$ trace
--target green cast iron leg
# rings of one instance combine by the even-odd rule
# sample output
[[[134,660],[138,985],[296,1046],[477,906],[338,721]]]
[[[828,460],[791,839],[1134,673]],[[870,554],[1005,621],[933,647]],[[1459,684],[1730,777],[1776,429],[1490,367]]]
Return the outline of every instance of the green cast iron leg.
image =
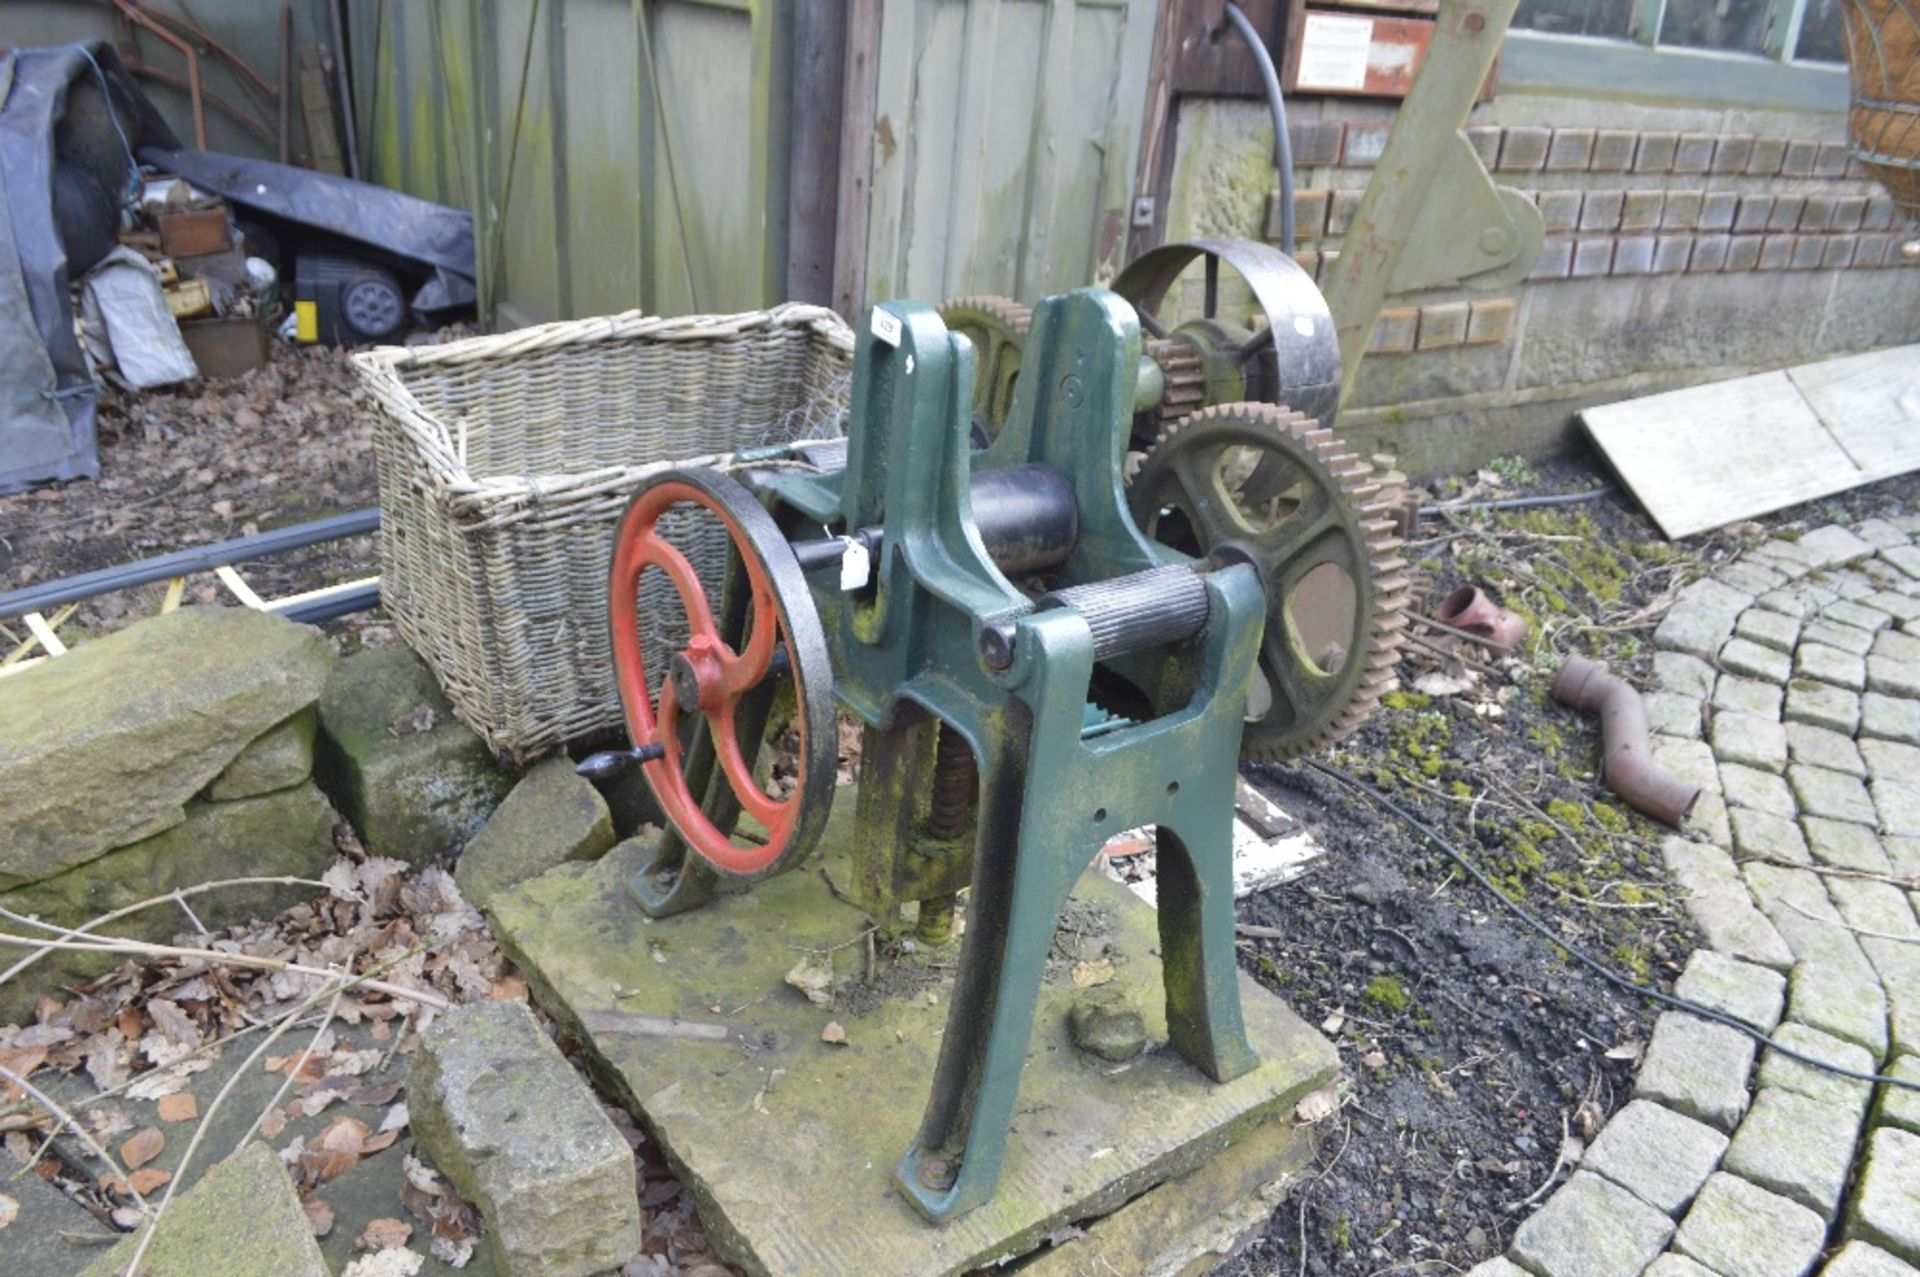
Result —
[[[1156,890],[1170,1044],[1187,1060],[1213,1080],[1223,1082],[1247,1073],[1259,1062],[1245,1034],[1241,1012],[1234,941],[1232,847],[1232,800],[1230,794],[1223,803],[1204,810],[1206,829],[1196,831],[1191,845],[1170,827],[1159,827]],[[1206,850],[1196,857],[1193,845]]]

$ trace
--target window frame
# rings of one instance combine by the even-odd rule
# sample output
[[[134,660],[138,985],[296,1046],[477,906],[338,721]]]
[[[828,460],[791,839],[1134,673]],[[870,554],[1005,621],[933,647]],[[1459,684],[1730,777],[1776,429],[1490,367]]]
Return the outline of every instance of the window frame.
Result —
[[[1668,0],[1635,0],[1629,38],[1561,34],[1510,28],[1498,69],[1501,89],[1536,92],[1569,91],[1597,96],[1667,99],[1677,103],[1843,112],[1848,104],[1847,70],[1843,64],[1797,60],[1787,52],[1796,46],[1809,0],[1768,0],[1769,22],[1764,49],[1757,53],[1693,48],[1657,42]]]

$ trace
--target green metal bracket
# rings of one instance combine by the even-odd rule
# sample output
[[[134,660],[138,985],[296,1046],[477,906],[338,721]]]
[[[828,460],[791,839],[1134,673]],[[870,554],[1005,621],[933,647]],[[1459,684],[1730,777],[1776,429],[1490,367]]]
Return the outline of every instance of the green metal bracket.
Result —
[[[1496,186],[1462,131],[1519,0],[1441,0],[1434,36],[1354,217],[1325,290],[1336,325],[1343,371],[1342,402],[1350,399],[1373,327],[1388,293],[1453,283],[1492,287],[1516,281],[1529,273],[1545,239],[1540,212],[1517,191]]]

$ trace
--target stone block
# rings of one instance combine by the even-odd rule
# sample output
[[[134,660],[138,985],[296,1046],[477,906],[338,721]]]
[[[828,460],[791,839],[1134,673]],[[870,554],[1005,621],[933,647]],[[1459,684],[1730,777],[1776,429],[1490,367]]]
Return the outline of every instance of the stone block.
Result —
[[[1643,275],[1651,272],[1656,244],[1654,237],[1646,235],[1634,236],[1622,236],[1616,240],[1612,269],[1612,273],[1617,276]]]
[[[1661,689],[1696,698],[1705,698],[1713,695],[1716,676],[1712,666],[1700,658],[1673,651],[1657,651],[1654,656],[1655,682]]]
[[[1696,190],[1666,192],[1661,212],[1659,225],[1664,229],[1676,231],[1689,231],[1699,227],[1705,196],[1704,192]]]
[[[1466,337],[1467,344],[1496,344],[1510,341],[1514,335],[1517,313],[1517,300],[1512,297],[1471,301]]]
[[[1465,341],[1470,308],[1466,300],[1420,307],[1420,318],[1417,348],[1424,349],[1442,348],[1460,345]]]
[[[1723,234],[1697,235],[1687,269],[1689,273],[1699,274],[1716,273],[1723,269],[1726,264],[1730,238]]]
[[[1631,130],[1613,130],[1601,129],[1596,132],[1589,167],[1592,172],[1620,172],[1629,170],[1633,165],[1636,150],[1637,134]]]
[[[1572,265],[1573,244],[1570,239],[1559,237],[1549,237],[1544,243],[1541,253],[1528,277],[1531,280],[1546,280],[1563,279],[1569,276]]]
[[[1515,1230],[1509,1253],[1519,1264],[1540,1277],[1612,1277],[1625,1273],[1639,1273],[1662,1252],[1675,1231],[1671,1219],[1624,1189],[1596,1175],[1581,1170]]]
[[[1826,232],[1832,228],[1835,198],[1831,196],[1821,195],[1807,196],[1798,224],[1798,230],[1810,233]]]
[[[1749,607],[1734,624],[1734,634],[1765,647],[1769,647],[1781,653],[1791,653],[1801,631],[1799,616],[1791,616],[1761,607]]]
[[[1783,1088],[1830,1105],[1841,1106],[1857,1114],[1865,1111],[1872,1089],[1871,1085],[1791,1058],[1771,1046],[1763,1052],[1756,1082],[1761,1088]],[[1876,1060],[1867,1049],[1799,1023],[1789,1022],[1778,1027],[1770,1036],[1781,1047],[1854,1072],[1873,1073]]]
[[[1551,129],[1527,126],[1506,128],[1499,157],[1499,168],[1504,171],[1531,171],[1540,169],[1544,163],[1551,138]]]
[[[1814,162],[1813,173],[1815,177],[1837,178],[1845,175],[1850,170],[1851,154],[1848,144],[1841,142],[1825,142],[1820,144]]]
[[[1796,678],[1789,683],[1786,692],[1784,716],[1788,720],[1825,728],[1851,736],[1857,728],[1860,714],[1860,697],[1856,692],[1811,678]]]
[[[1679,1012],[1665,1012],[1658,1018],[1636,1081],[1635,1097],[1654,1100],[1685,1115],[1727,1132],[1734,1128],[1748,1105],[1747,1079],[1756,1049],[1752,1040],[1729,1026],[1707,1022]]]
[[[1546,156],[1545,167],[1550,171],[1585,171],[1591,161],[1595,139],[1595,130],[1584,128],[1554,128]]]
[[[1881,518],[1869,518],[1855,523],[1852,529],[1856,535],[1878,550],[1911,544],[1911,537],[1889,520]]]
[[[1678,133],[1655,131],[1640,133],[1633,163],[1634,171],[1644,173],[1667,173],[1671,168],[1678,142]]]
[[[1790,819],[1797,814],[1797,807],[1786,782],[1780,776],[1736,763],[1722,763],[1719,768],[1721,787],[1730,808],[1749,807]]]
[[[454,875],[465,899],[484,909],[495,894],[570,860],[595,860],[614,845],[614,832],[608,806],[590,782],[576,774],[569,759],[562,756],[535,765],[511,790],[462,852]]]
[[[1746,175],[1770,177],[1779,173],[1785,155],[1787,144],[1786,139],[1770,138],[1756,138],[1750,153],[1745,171]]]
[[[1728,1137],[1711,1127],[1647,1100],[1633,1100],[1613,1116],[1592,1144],[1580,1165],[1627,1189],[1644,1202],[1669,1215],[1677,1216],[1689,1205],[1728,1147]]]
[[[398,644],[361,651],[339,662],[320,699],[322,739],[316,767],[371,852],[419,865],[463,848],[510,786],[512,777],[497,766],[482,739],[456,719],[429,671],[407,647]]]
[[[1842,1247],[1821,1270],[1821,1277],[1920,1277],[1920,1271],[1878,1248],[1861,1241],[1852,1241]]]
[[[1734,847],[1740,859],[1762,858],[1804,864],[1812,862],[1801,826],[1795,820],[1748,807],[1736,807],[1729,811]]]
[[[313,1235],[313,1226],[279,1157],[265,1143],[254,1140],[227,1157],[169,1207],[141,1261],[142,1277],[208,1277],[228,1273],[271,1274],[275,1277],[329,1277],[329,1269]],[[139,1242],[137,1234],[126,1238],[87,1267],[80,1277],[120,1277],[129,1267]]]
[[[1752,558],[1743,558],[1716,570],[1715,579],[1756,600],[1758,596],[1787,584],[1790,578],[1776,567]]]
[[[1816,270],[1821,268],[1828,246],[1827,237],[1802,234],[1792,238],[1792,249],[1787,268],[1795,270]]]
[[[1549,232],[1561,232],[1575,230],[1579,227],[1583,196],[1580,190],[1550,190],[1537,193],[1536,201],[1541,213],[1545,228]]]
[[[1787,270],[1791,264],[1794,246],[1794,236],[1785,234],[1768,234],[1761,238],[1760,254],[1755,269],[1762,271]]]
[[[1726,232],[1732,230],[1737,214],[1739,197],[1735,192],[1721,191],[1710,191],[1703,194],[1697,229],[1705,231]]]
[[[1848,1238],[1866,1241],[1910,1264],[1920,1264],[1920,1134],[1885,1126],[1870,1135],[1864,1169],[1850,1203],[1850,1216],[1845,1231]]]
[[[1870,826],[1849,819],[1809,816],[1802,821],[1808,847],[1813,859],[1822,865],[1878,873],[1890,873],[1891,866],[1876,834]]]
[[[1661,225],[1661,216],[1664,203],[1664,192],[1656,190],[1636,190],[1625,192],[1619,212],[1619,227],[1626,231],[1644,231],[1656,229]]]
[[[1803,641],[1794,656],[1794,673],[1803,677],[1812,678],[1858,692],[1866,687],[1866,667],[1862,657],[1822,643]]]
[[[1894,212],[1892,201],[1884,194],[1876,192],[1867,197],[1867,201],[1862,213],[1861,229],[1871,231],[1885,231],[1892,223]]]
[[[1755,138],[1745,135],[1723,135],[1718,140],[1710,169],[1715,175],[1740,175],[1750,159]]]
[[[1295,231],[1296,239],[1319,239],[1324,233],[1330,204],[1331,192],[1324,190],[1297,190],[1294,195]],[[1268,239],[1278,239],[1278,217],[1270,214],[1268,221]]]
[[[1790,756],[1793,762],[1806,764],[1858,777],[1867,776],[1866,764],[1852,738],[1831,729],[1798,722],[1788,722],[1786,726]]]
[[[1910,633],[1891,630],[1884,630],[1875,637],[1871,647],[1872,653],[1897,661],[1909,663],[1920,663],[1920,638]]]
[[[1677,174],[1705,173],[1709,171],[1716,142],[1713,134],[1684,133],[1680,136],[1671,170]]]
[[[1712,950],[1748,962],[1779,970],[1791,969],[1795,954],[1765,915],[1759,911],[1727,853],[1714,846],[1692,843],[1680,838],[1668,838],[1662,844],[1666,864],[1684,894],[1684,906]]]
[[[1569,278],[1589,278],[1607,275],[1611,269],[1614,246],[1614,241],[1611,237],[1580,238],[1574,243],[1571,267],[1569,271]]]
[[[584,1082],[547,1037],[524,1002],[471,1004],[442,1014],[425,1032],[408,1081],[409,1115],[418,1142],[466,1200],[478,1206],[486,1223],[485,1237],[499,1271],[510,1276],[581,1277],[619,1267],[640,1252],[642,1227],[633,1154]]]
[[[1887,1002],[1876,977],[1851,966],[1835,965],[1820,961],[1804,960],[1797,963],[1789,978],[1788,1016],[1795,1021],[1867,1049],[1877,1062],[1887,1051]]]
[[[1863,696],[1860,734],[1864,736],[1920,745],[1920,700],[1869,691]]]
[[[1780,1022],[1786,995],[1786,978],[1769,968],[1735,959],[1710,949],[1698,949],[1691,955],[1674,989],[1675,995],[1731,1016],[1763,1032],[1771,1032]]]
[[[1728,809],[1723,796],[1716,792],[1701,792],[1681,827],[1688,836],[1705,840],[1721,847],[1730,845],[1732,838]]]
[[[1787,232],[1795,229],[1804,209],[1804,199],[1798,196],[1782,195],[1774,198],[1774,202],[1766,220],[1765,229],[1775,232]]]
[[[65,873],[0,893],[0,907],[69,927],[157,895],[211,881],[244,877],[319,878],[337,854],[332,834],[337,817],[321,792],[310,782],[251,798],[222,802],[190,802],[182,822],[148,838],[101,856]],[[0,1022],[30,1016],[35,991],[81,982],[115,968],[121,960],[117,955],[68,950],[41,959],[28,978],[0,985]],[[264,885],[229,888],[192,897],[194,912],[212,929],[272,914],[314,894],[310,887]],[[154,908],[115,922],[115,933],[151,943],[169,943],[187,924],[178,910]]]
[[[1804,550],[1817,554],[1821,567],[1832,567],[1870,557],[1875,553],[1875,547],[1844,526],[1837,524],[1827,524],[1804,533],[1796,543]]]
[[[1342,236],[1349,230],[1362,194],[1360,190],[1336,190],[1331,201],[1327,225],[1328,236]]]
[[[1877,1114],[1877,1124],[1896,1127],[1920,1135],[1920,1090],[1885,1087]],[[1898,1057],[1887,1070],[1889,1076],[1920,1085],[1920,1055],[1905,1054]]]
[[[1720,1277],[1697,1262],[1675,1252],[1669,1251],[1659,1256],[1644,1272],[1643,1277]]]
[[[1496,1256],[1475,1265],[1467,1271],[1467,1277],[1528,1277],[1526,1271],[1503,1256]]]
[[[252,797],[297,785],[308,778],[312,772],[317,715],[310,706],[270,729],[245,747],[209,786],[205,796],[211,801],[227,801]]]
[[[1670,692],[1652,691],[1643,694],[1642,699],[1647,715],[1650,728],[1656,733],[1687,739],[1699,739],[1703,732],[1703,713],[1704,703],[1700,698]]]
[[[1343,129],[1342,122],[1335,120],[1289,120],[1288,128],[1293,161],[1297,167],[1321,167],[1335,164],[1339,158]],[[1477,127],[1468,131],[1470,136],[1492,133],[1497,153],[1499,128]]]
[[[1765,230],[1772,213],[1774,199],[1771,195],[1751,194],[1740,197],[1732,228],[1736,233],[1757,233]]]
[[[1777,719],[1756,715],[1729,712],[1716,714],[1713,721],[1711,740],[1716,758],[1722,763],[1735,763],[1778,774],[1786,771],[1788,748],[1786,729]]]
[[[1888,264],[1887,257],[1896,251],[1894,237],[1885,233],[1867,233],[1860,236],[1856,244],[1852,265],[1855,269],[1874,269]]]
[[[1726,1277],[1802,1277],[1810,1271],[1825,1243],[1827,1225],[1816,1212],[1724,1171],[1710,1177],[1682,1222],[1674,1240],[1675,1249]]]
[[[261,735],[314,703],[334,661],[320,632],[256,609],[205,606],[180,608],[75,647],[64,657],[0,681],[0,890],[54,876],[183,821],[186,805]]]
[[[1693,246],[1693,237],[1686,235],[1662,235],[1656,238],[1652,267],[1652,272],[1656,274],[1679,274],[1687,271]]]
[[[1825,1103],[1783,1088],[1762,1088],[1734,1135],[1722,1168],[1817,1212],[1824,1220],[1834,1219],[1846,1183],[1859,1130],[1859,1112]]]
[[[1865,604],[1884,612],[1903,623],[1920,620],[1920,599],[1892,590],[1883,590],[1863,600]]]
[[[1501,127],[1496,126],[1474,126],[1466,130],[1467,137],[1484,166],[1492,171],[1497,165],[1502,133]]]
[[[1826,270],[1842,270],[1852,266],[1854,256],[1858,246],[1858,237],[1850,234],[1829,236],[1825,241],[1819,268]]]
[[[1920,698],[1920,662],[1903,661],[1887,655],[1870,654],[1865,663],[1865,685],[1871,689],[1885,694],[1913,699]]]
[[[1653,737],[1651,746],[1652,756],[1656,762],[1682,779],[1692,783],[1709,793],[1719,793],[1721,788],[1719,772],[1710,747],[1704,742],[1661,737]]]
[[[1788,142],[1780,171],[1783,176],[1794,177],[1806,177],[1812,175],[1819,144],[1806,139],[1793,139]]]
[[[1779,719],[1782,709],[1783,691],[1777,684],[1730,674],[1722,674],[1713,685],[1713,706],[1716,713],[1738,713],[1763,718]]]
[[[1382,309],[1375,325],[1369,350],[1376,353],[1406,353],[1413,350],[1418,331],[1420,311],[1418,307],[1391,307]]]
[[[1718,654],[1718,663],[1723,671],[1761,679],[1776,684],[1784,684],[1792,674],[1793,662],[1785,653],[1745,638],[1736,637],[1726,642]]]
[[[1803,643],[1832,647],[1843,652],[1863,657],[1874,644],[1873,632],[1832,619],[1830,608],[1829,614],[1818,618],[1806,627],[1803,633]],[[1845,606],[1843,601],[1832,606]]]
[[[1743,272],[1758,269],[1761,250],[1761,237],[1757,235],[1737,235],[1730,237],[1723,272]]]
[[[1794,764],[1788,770],[1787,779],[1800,808],[1807,816],[1870,824],[1876,820],[1874,805],[1864,786],[1857,777],[1803,764]]]
[[[1908,546],[1883,549],[1879,553],[1880,558],[1910,578],[1920,578],[1920,547]]]

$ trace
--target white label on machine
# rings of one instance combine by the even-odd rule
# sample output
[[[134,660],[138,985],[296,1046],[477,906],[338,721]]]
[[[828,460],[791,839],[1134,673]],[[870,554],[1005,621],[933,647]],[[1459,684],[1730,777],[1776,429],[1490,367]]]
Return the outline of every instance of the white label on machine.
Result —
[[[856,538],[843,536],[844,551],[840,565],[840,587],[844,593],[864,588],[871,578],[871,556],[865,544]]]
[[[1297,75],[1297,88],[1305,89],[1362,90],[1365,86],[1374,24],[1372,19],[1310,12],[1305,18]]]
[[[890,346],[898,348],[903,336],[903,325],[898,317],[880,307],[876,306],[871,313],[870,327],[873,335]]]

